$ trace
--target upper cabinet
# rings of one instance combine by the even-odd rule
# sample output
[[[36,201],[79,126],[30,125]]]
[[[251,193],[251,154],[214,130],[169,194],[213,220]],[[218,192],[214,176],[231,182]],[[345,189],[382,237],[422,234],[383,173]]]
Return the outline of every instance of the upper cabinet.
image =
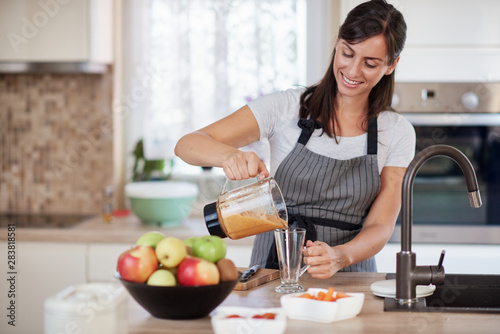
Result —
[[[41,62],[62,63],[69,62],[110,64],[113,59],[113,0],[17,0],[13,1],[0,1],[0,62],[36,63]]]
[[[396,71],[396,79],[401,82],[426,82],[430,81],[449,82],[481,82],[500,81],[500,25],[498,17],[500,11],[500,0],[439,0],[387,0],[403,13],[407,26],[407,40]],[[364,1],[352,0],[342,0],[341,19],[343,21],[349,10]]]

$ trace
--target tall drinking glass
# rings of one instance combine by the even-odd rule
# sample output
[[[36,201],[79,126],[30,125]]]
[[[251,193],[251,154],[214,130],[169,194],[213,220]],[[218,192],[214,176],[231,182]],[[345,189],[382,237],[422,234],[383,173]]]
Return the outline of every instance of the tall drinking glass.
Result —
[[[280,293],[291,293],[304,291],[303,287],[299,285],[299,278],[306,269],[307,271],[308,265],[301,268],[302,260],[302,254],[304,246],[306,230],[302,228],[292,228],[286,229],[278,229],[274,230],[276,244],[280,271],[281,285],[275,288],[275,290]]]

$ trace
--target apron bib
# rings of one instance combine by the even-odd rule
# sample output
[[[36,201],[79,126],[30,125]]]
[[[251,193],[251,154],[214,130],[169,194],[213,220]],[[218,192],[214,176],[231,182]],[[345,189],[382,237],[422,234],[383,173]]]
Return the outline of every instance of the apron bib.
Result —
[[[305,227],[307,231],[306,240],[320,240],[331,246],[343,244],[351,240],[358,234],[362,227],[368,211],[380,188],[380,181],[377,157],[377,119],[371,119],[368,124],[367,143],[368,147],[367,155],[345,160],[338,160],[312,152],[305,147],[315,129],[321,127],[319,123],[312,120],[299,119],[298,124],[302,131],[296,145],[279,166],[274,177],[282,190],[289,216],[289,226]],[[264,267],[279,269],[278,265],[273,231],[256,235],[251,260],[251,265],[259,264]],[[362,262],[344,268],[340,271],[376,271],[376,265],[373,257]]]

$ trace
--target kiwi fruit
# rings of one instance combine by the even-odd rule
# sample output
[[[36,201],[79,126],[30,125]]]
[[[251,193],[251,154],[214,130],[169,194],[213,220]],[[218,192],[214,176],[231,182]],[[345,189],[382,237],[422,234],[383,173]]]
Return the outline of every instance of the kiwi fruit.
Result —
[[[239,274],[238,273],[237,269],[233,261],[229,259],[224,258],[219,260],[216,264],[220,274],[220,281],[223,282],[233,281],[237,279]]]

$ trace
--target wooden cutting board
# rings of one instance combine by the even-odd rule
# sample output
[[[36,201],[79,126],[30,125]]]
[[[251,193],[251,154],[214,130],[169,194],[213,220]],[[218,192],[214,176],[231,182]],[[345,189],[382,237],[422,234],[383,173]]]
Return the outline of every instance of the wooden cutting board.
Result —
[[[247,290],[274,280],[280,277],[279,270],[271,269],[265,269],[261,268],[246,282],[238,282],[233,290]],[[238,268],[238,271],[242,272],[249,268]]]

